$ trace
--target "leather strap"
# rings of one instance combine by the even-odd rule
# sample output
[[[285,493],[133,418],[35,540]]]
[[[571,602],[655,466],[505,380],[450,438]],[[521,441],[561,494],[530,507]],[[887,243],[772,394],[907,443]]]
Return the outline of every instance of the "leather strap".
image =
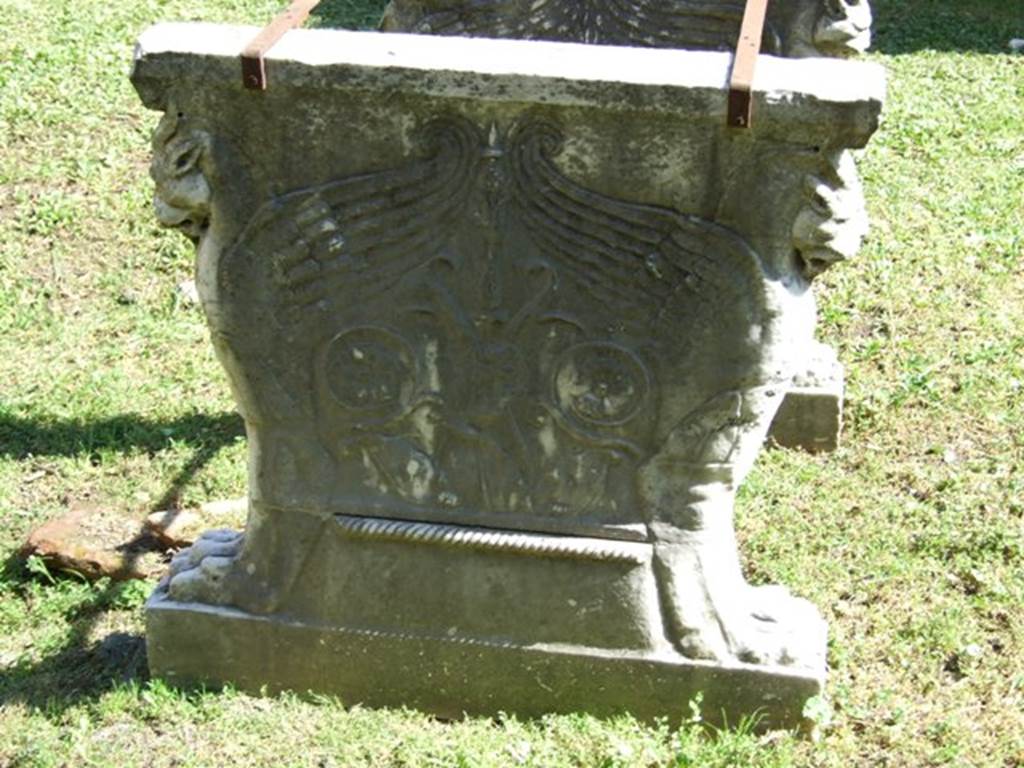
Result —
[[[287,31],[304,23],[313,9],[319,4],[320,0],[294,0],[283,12],[276,17],[253,38],[241,54],[241,62],[243,83],[246,88],[254,90],[267,90],[267,77],[264,57]]]
[[[727,124],[731,127],[742,129],[750,129],[752,121],[752,95],[754,75],[757,60],[761,47],[767,11],[768,0],[747,0],[736,49],[729,87]]]

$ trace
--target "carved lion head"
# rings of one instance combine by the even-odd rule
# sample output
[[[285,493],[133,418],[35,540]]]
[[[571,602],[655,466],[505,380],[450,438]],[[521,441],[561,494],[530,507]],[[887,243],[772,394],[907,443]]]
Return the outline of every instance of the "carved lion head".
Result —
[[[868,220],[862,188],[857,173],[852,152],[833,152],[826,155],[825,162],[819,172],[805,178],[804,203],[797,216],[793,228],[793,245],[802,263],[805,278],[812,279],[836,263],[851,258],[857,253],[868,230]]]
[[[196,129],[189,130],[183,114],[172,109],[162,117],[153,137],[153,157],[150,173],[155,183],[154,204],[157,217],[162,226],[177,228],[194,241],[198,241],[209,225],[211,189],[202,169],[210,147],[210,136]]]

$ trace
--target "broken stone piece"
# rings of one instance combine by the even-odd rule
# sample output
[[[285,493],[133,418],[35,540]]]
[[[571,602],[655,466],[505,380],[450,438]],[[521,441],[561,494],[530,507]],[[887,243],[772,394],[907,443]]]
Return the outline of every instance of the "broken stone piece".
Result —
[[[180,548],[188,546],[196,539],[207,526],[202,516],[195,511],[187,510],[168,510],[152,513],[146,518],[145,527],[168,548]]]
[[[776,413],[769,434],[769,441],[787,448],[804,450],[812,453],[833,451],[838,448],[842,427],[844,391],[844,370],[832,347],[815,342],[807,359],[795,375],[791,387]]]
[[[169,510],[152,513],[146,519],[146,528],[167,548],[181,548],[189,546],[198,539],[202,532],[210,528],[224,528],[239,529],[244,526],[248,503],[246,499],[230,499],[202,503],[196,510]]]
[[[200,300],[194,279],[188,279],[179,283],[175,289],[175,294],[177,298],[184,306],[189,307],[198,306]]]
[[[163,558],[157,542],[143,528],[139,521],[108,510],[82,507],[76,507],[60,517],[45,523],[32,532],[19,553],[24,557],[35,555],[43,559],[52,570],[71,572],[92,580],[108,577],[115,580],[144,579],[156,576],[164,567]]]

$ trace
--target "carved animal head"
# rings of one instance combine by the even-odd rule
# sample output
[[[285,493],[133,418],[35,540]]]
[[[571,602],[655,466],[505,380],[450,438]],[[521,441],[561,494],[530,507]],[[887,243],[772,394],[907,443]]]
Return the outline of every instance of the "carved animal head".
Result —
[[[805,277],[811,280],[836,263],[853,257],[859,249],[868,229],[868,222],[863,193],[852,155],[849,151],[827,154],[825,166],[819,174],[808,175],[805,180],[805,202],[795,220],[793,230],[793,245],[801,261]]]
[[[871,44],[872,11],[868,0],[808,0],[797,14],[792,27],[789,55],[800,57],[819,56],[830,56],[845,57],[864,52]]]
[[[172,108],[162,118],[153,136],[153,157],[150,173],[155,183],[154,204],[157,218],[163,226],[177,228],[195,242],[205,233],[209,223],[211,191],[203,169],[210,146],[210,136],[202,131],[188,129],[184,116]]]

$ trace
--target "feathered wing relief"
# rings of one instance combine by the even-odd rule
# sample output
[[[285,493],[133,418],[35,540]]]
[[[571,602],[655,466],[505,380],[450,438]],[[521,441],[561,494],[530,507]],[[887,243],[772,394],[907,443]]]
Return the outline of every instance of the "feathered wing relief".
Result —
[[[761,278],[756,257],[738,236],[713,223],[668,209],[623,202],[588,190],[569,180],[553,163],[562,143],[555,128],[537,121],[523,125],[515,135],[512,154],[512,180],[517,208],[532,237],[573,277],[609,303],[616,312],[638,312],[650,322],[681,316],[710,318],[716,305],[756,301]]]
[[[422,159],[395,170],[358,176],[313,189],[291,193],[263,208],[243,237],[239,248],[256,247],[274,262],[278,301],[275,314],[281,322],[291,324],[304,320],[307,310],[338,311],[337,302],[347,303],[354,294],[367,303],[386,291],[407,272],[419,266],[441,247],[445,235],[465,208],[474,167],[473,155],[478,138],[469,125],[431,124],[423,132],[423,143],[428,150]]]
[[[610,198],[574,183],[555,164],[561,144],[557,129],[538,121],[480,128],[460,119],[433,123],[420,139],[427,151],[401,168],[349,178],[287,195],[266,205],[220,264],[221,289],[267,298],[265,305],[250,304],[220,330],[249,381],[235,389],[251,393],[250,420],[263,428],[269,462],[283,450],[297,468],[290,488],[263,490],[311,508],[542,530],[644,536],[644,518],[637,474],[688,414],[722,392],[761,384],[761,334],[769,321],[759,260],[737,236],[709,222],[666,209]],[[312,392],[309,402],[288,399],[283,393]]]

